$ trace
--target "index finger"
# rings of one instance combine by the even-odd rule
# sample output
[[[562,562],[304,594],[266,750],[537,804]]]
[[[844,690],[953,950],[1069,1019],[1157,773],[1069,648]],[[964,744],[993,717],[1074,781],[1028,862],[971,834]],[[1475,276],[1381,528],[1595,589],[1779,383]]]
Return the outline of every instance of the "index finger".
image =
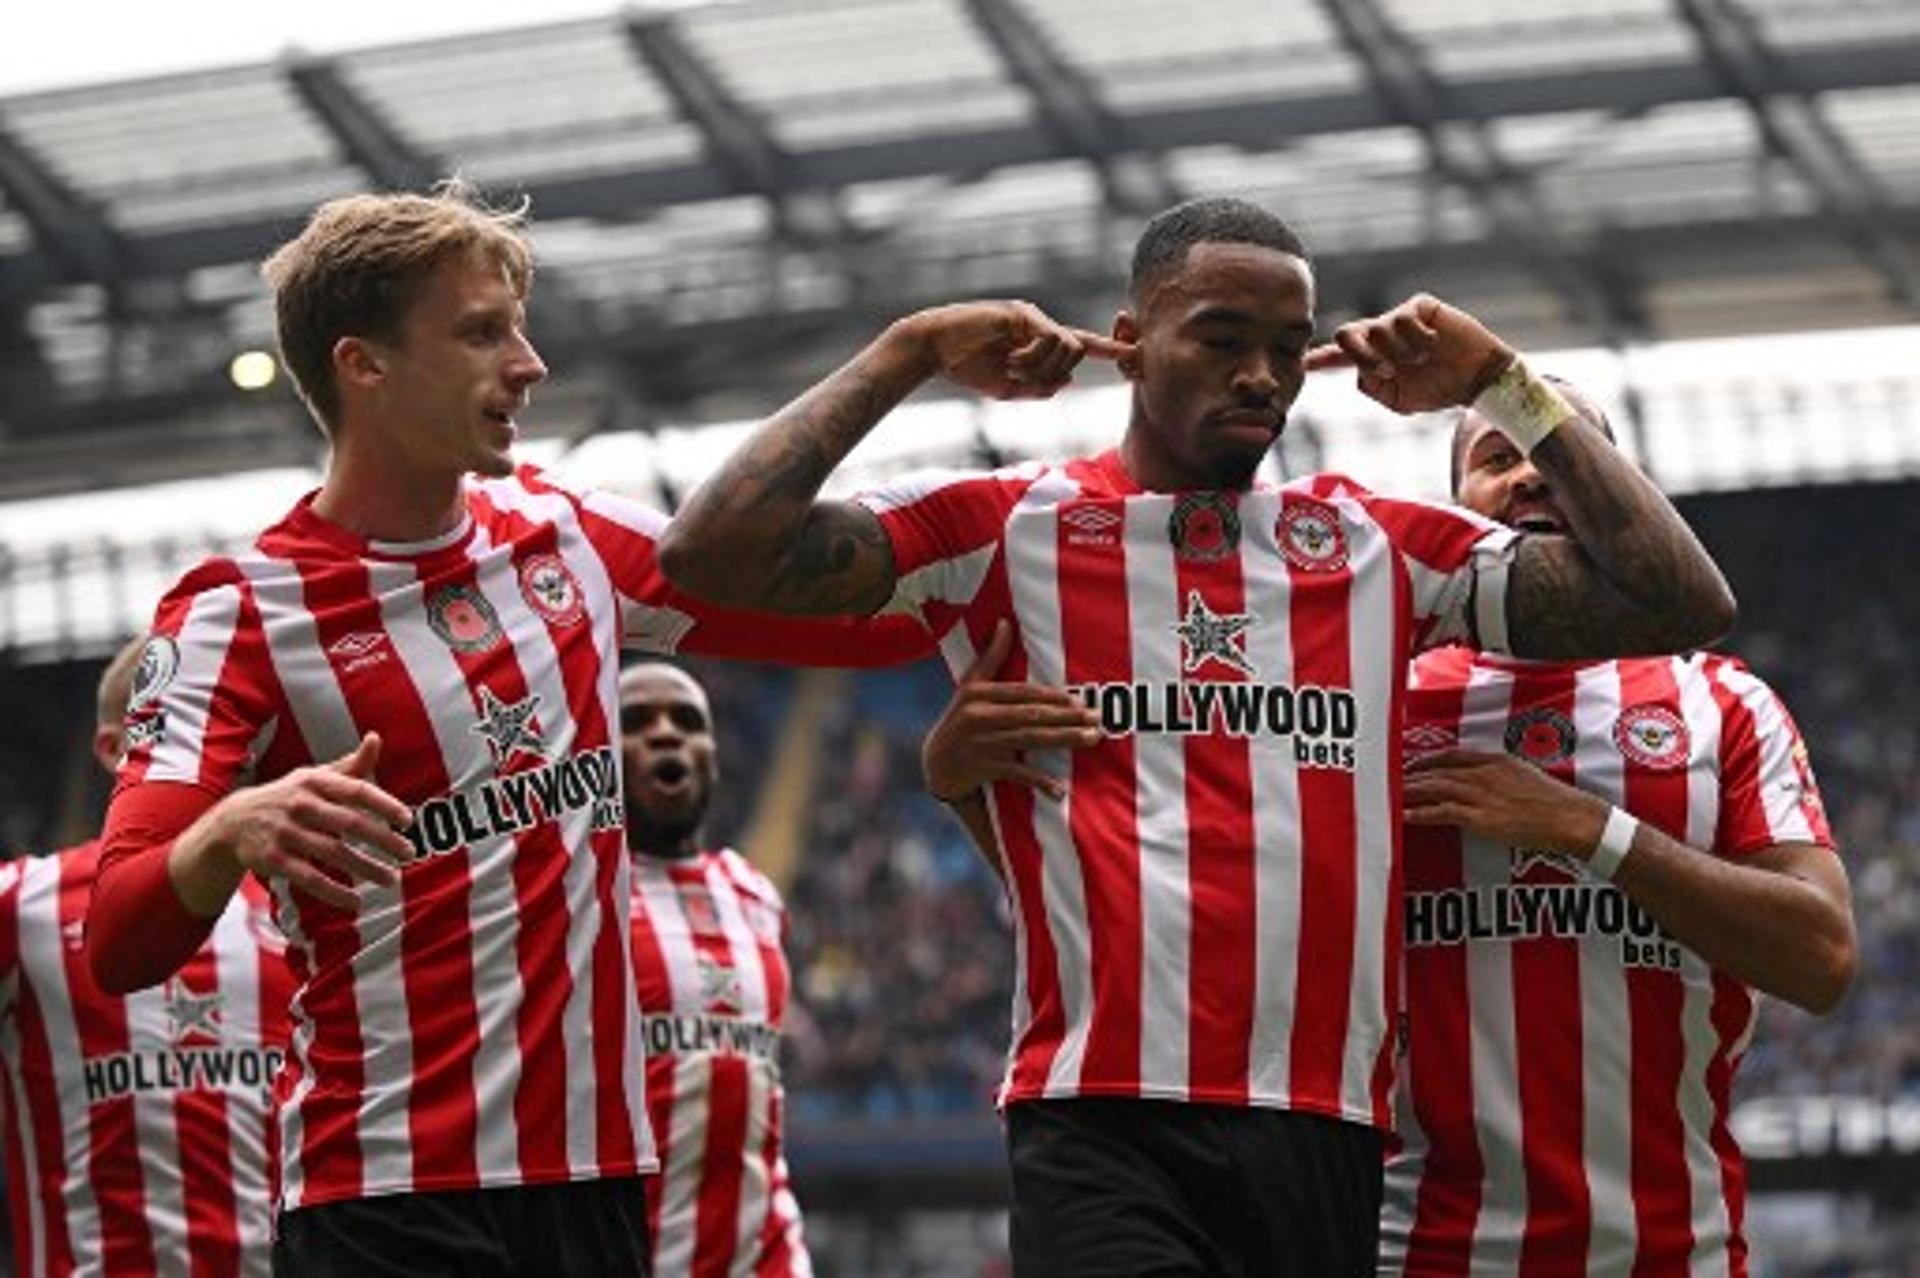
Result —
[[[1137,350],[1137,344],[1120,341],[1110,336],[1078,328],[1069,327],[1068,331],[1081,343],[1086,355],[1107,360],[1119,360],[1130,356]]]
[[[959,682],[963,685],[991,680],[1004,664],[1011,648],[1011,627],[1007,620],[1003,618],[996,621],[994,629],[986,646],[979,651],[973,661],[961,676]]]
[[[402,828],[412,821],[412,813],[408,806],[376,784],[323,771],[314,773],[314,784],[321,794],[331,801],[359,808],[382,819],[395,828]]]
[[[1303,366],[1306,371],[1318,371],[1335,370],[1353,367],[1355,363],[1354,359],[1336,344],[1329,342],[1310,348],[1303,357]]]

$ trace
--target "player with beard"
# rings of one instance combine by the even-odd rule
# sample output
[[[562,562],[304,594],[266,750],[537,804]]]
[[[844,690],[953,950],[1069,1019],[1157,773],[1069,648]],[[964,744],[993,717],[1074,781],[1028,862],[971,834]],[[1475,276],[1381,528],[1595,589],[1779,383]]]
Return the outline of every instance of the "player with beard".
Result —
[[[1815,1013],[1831,1010],[1848,988],[1858,959],[1847,876],[1835,849],[1804,744],[1781,700],[1737,659],[1710,653],[1579,662],[1527,662],[1452,647],[1416,661],[1408,703],[1405,1046],[1394,1099],[1400,1142],[1387,1167],[1381,1271],[1389,1274],[1746,1273],[1744,1164],[1729,1121],[1730,1092],[1763,992]],[[1570,525],[1559,486],[1478,413],[1462,416],[1451,451],[1454,493],[1465,507],[1536,536],[1564,536]],[[1604,431],[1605,416],[1566,387],[1562,390]]]
[[[1408,663],[1420,649],[1454,640],[1541,657],[1672,650],[1723,634],[1734,606],[1720,574],[1671,506],[1477,319],[1428,295],[1345,326],[1315,347],[1315,281],[1305,248],[1286,222],[1245,201],[1207,198],[1158,214],[1136,243],[1129,301],[1106,337],[1064,327],[1022,302],[972,302],[911,314],[778,414],[706,480],[660,539],[661,566],[682,587],[724,603],[802,613],[898,613],[919,619],[958,673],[1009,623],[1008,677],[1062,688],[1098,714],[1104,738],[1088,749],[1032,756],[1065,787],[1066,803],[1040,802],[1022,785],[993,785],[992,810],[1021,965],[1004,1102],[1011,1164],[1013,1261],[1020,1274],[1349,1274],[1373,1268],[1392,1073],[1391,1014],[1399,1004],[1400,727]],[[1317,475],[1277,488],[1254,481],[1310,368],[1355,367],[1359,390],[1399,413],[1477,402],[1513,431],[1559,488],[1574,536],[1523,535],[1465,511],[1379,497],[1345,476]],[[1087,355],[1113,360],[1132,385],[1130,412],[1117,449],[1066,462],[912,477],[852,501],[817,501],[823,479],[896,403],[936,375],[1002,399],[1053,395]]]
[[[711,712],[703,687],[682,668],[648,662],[623,671],[619,686],[628,846],[633,854],[633,956],[646,1049],[646,1100],[662,1171],[646,1181],[655,1273],[704,1277],[800,1278],[812,1272],[782,1150],[783,1093],[777,1052],[791,984],[784,952],[784,906],[774,885],[735,850],[703,845],[699,834],[720,773]]]
[[[1386,1167],[1381,1274],[1745,1273],[1744,1169],[1728,1119],[1729,1088],[1754,1023],[1756,990],[1821,1013],[1843,996],[1857,961],[1846,874],[1833,848],[1804,745],[1780,700],[1735,659],[1708,654],[1579,662],[1530,662],[1452,647],[1419,658],[1408,697],[1405,1052],[1395,1083],[1396,1147]],[[1059,783],[1033,765],[1029,752],[1084,746],[1087,711],[1057,689],[995,679],[1009,648],[1002,630],[965,675],[922,752],[929,791],[951,807],[990,859],[999,854],[982,786],[1011,779],[1058,797]],[[1565,536],[1568,524],[1549,481],[1481,415],[1465,413],[1453,437],[1453,490],[1465,507],[1536,536]],[[1609,439],[1606,418],[1570,385],[1559,389]]]

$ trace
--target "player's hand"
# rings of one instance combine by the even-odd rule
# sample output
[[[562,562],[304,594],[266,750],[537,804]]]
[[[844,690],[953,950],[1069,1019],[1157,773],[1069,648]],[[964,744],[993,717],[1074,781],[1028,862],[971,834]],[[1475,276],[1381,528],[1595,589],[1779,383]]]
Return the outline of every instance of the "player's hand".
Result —
[[[297,769],[271,782],[234,791],[210,815],[217,823],[211,835],[244,868],[263,878],[279,878],[327,903],[351,911],[358,907],[353,885],[362,882],[388,887],[398,883],[398,868],[414,860],[414,845],[398,831],[412,819],[407,806],[372,781],[381,746],[379,735],[367,732],[353,751],[331,762]]]
[[[1585,859],[1605,828],[1609,805],[1599,797],[1561,781],[1537,767],[1505,753],[1451,748],[1407,763],[1403,793],[1404,817],[1409,824],[1457,826],[1467,832],[1514,846],[1561,852]]]
[[[1304,363],[1308,371],[1355,368],[1360,391],[1396,413],[1414,413],[1468,404],[1514,359],[1514,350],[1468,313],[1423,292],[1380,315],[1340,325],[1330,343],[1309,350]]]
[[[1097,719],[1081,700],[1063,689],[995,679],[1011,651],[1012,633],[1007,621],[998,622],[988,643],[962,675],[951,700],[923,743],[922,762],[928,792],[943,802],[958,802],[991,781],[1008,780],[1035,787],[1056,800],[1064,794],[1063,782],[1026,762],[1027,751],[1084,748],[1101,740]]]
[[[1087,356],[1117,361],[1133,352],[1134,346],[1101,334],[1057,323],[1034,305],[1019,301],[977,301],[938,307],[915,314],[905,322],[932,363],[935,372],[958,385],[997,399],[1048,398],[1070,383],[1074,369]]]

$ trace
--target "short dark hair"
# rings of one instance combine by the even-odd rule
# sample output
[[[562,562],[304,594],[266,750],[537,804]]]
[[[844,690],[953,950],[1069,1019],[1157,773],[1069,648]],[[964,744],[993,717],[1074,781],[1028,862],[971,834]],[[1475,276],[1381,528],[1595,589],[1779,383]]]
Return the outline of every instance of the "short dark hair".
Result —
[[[1309,255],[1299,235],[1278,215],[1246,200],[1230,197],[1207,197],[1187,201],[1159,213],[1148,222],[1135,244],[1129,287],[1137,303],[1144,288],[1166,272],[1180,267],[1192,247],[1201,243],[1245,243],[1264,247],[1309,261]]]

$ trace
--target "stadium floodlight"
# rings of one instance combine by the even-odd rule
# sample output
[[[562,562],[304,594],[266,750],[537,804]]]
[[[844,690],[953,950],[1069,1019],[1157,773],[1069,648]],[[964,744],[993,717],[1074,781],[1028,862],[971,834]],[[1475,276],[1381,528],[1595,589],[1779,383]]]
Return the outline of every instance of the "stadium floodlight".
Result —
[[[277,378],[278,366],[274,356],[265,350],[251,349],[235,354],[229,365],[229,375],[233,384],[242,390],[255,391],[264,389],[272,385]]]

